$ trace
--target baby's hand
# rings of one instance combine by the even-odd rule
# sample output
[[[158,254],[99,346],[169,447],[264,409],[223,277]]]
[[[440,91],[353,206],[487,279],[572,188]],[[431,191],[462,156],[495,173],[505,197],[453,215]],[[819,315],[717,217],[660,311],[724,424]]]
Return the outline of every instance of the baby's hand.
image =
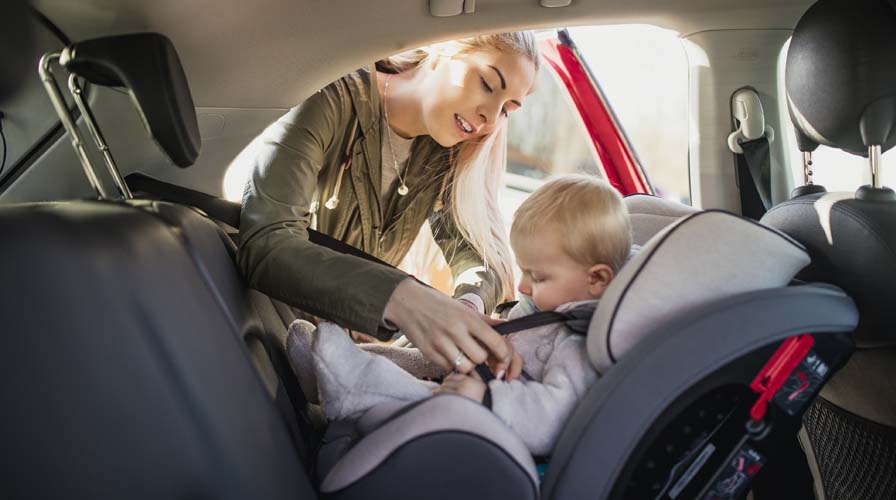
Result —
[[[433,394],[446,393],[451,393],[460,395],[481,403],[483,399],[486,389],[485,383],[474,372],[469,375],[454,373],[450,375],[443,380],[442,385],[434,389]]]

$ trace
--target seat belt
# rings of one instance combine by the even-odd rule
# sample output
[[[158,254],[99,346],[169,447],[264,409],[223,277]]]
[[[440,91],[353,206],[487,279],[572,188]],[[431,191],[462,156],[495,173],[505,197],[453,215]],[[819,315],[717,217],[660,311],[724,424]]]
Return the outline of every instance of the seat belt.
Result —
[[[143,192],[154,196],[161,200],[191,206],[199,209],[213,219],[224,223],[238,230],[240,224],[241,204],[222,199],[202,192],[162,181],[140,173],[131,173],[124,178],[131,192]],[[351,255],[387,266],[394,267],[378,258],[321,232],[308,228],[309,239],[312,243],[329,248],[343,254]]]
[[[757,139],[740,143],[744,154],[735,154],[738,184],[740,192],[742,215],[758,221],[772,205],[771,194],[771,183],[770,150],[768,141],[764,136]]]
[[[595,310],[592,306],[585,306],[571,309],[563,312],[553,311],[541,311],[492,326],[495,331],[502,335],[506,335],[523,330],[540,327],[552,324],[565,323],[572,334],[585,335]],[[496,378],[484,362],[475,367],[476,372],[486,384]]]

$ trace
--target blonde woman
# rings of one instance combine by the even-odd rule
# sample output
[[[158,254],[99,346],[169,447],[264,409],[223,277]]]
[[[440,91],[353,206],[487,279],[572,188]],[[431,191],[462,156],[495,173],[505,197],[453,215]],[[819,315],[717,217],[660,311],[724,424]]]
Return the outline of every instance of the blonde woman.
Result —
[[[512,297],[512,260],[497,201],[505,160],[507,115],[520,107],[532,89],[539,64],[536,41],[529,31],[482,36],[439,44],[400,55],[347,75],[318,92],[270,126],[234,161],[253,163],[244,193],[238,261],[251,286],[305,311],[386,340],[397,327],[432,361],[444,367],[466,373],[489,356],[498,361],[498,368],[509,366],[512,351],[506,342],[490,328],[488,314],[497,303]],[[309,243],[307,230],[314,219],[318,230],[395,265],[405,256],[423,223],[428,219],[457,283],[453,299],[422,284],[402,272]]]

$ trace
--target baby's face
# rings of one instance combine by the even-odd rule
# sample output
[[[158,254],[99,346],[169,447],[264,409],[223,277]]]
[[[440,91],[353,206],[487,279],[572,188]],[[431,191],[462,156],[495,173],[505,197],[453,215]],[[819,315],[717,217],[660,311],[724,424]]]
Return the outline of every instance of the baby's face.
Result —
[[[517,263],[523,273],[518,288],[519,292],[530,297],[538,308],[543,311],[551,311],[564,303],[601,298],[602,290],[596,296],[589,279],[589,268],[575,261],[564,252],[559,243],[559,235],[546,234],[539,238],[530,237],[517,242],[513,248]]]

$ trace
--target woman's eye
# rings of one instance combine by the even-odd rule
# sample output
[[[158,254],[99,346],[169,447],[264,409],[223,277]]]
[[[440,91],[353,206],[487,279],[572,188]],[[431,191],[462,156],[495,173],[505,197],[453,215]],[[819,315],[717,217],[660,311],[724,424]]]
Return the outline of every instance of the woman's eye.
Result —
[[[480,77],[481,82],[487,93],[491,94],[493,91],[492,87],[489,85],[483,77]]]
[[[506,107],[502,107],[501,112],[503,116],[507,117],[508,115],[508,110],[507,112]]]

